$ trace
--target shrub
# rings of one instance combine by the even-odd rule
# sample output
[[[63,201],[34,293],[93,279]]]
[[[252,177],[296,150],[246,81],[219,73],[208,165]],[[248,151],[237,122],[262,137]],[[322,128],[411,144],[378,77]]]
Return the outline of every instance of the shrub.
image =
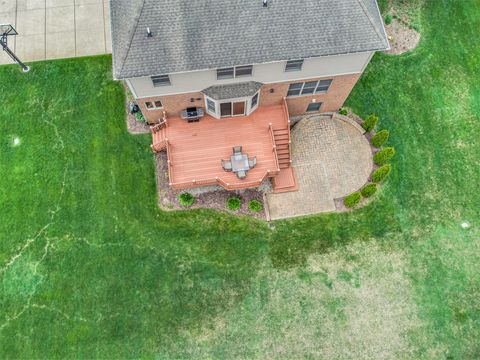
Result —
[[[389,164],[387,164],[383,166],[374,171],[374,172],[372,175],[372,181],[376,183],[380,183],[381,182],[388,176],[391,171],[391,165]]]
[[[239,210],[241,206],[241,202],[240,198],[236,197],[229,197],[227,201],[227,208],[230,210],[235,211]]]
[[[383,165],[387,163],[395,154],[395,149],[392,147],[387,147],[377,152],[374,156],[374,160],[375,164],[379,165]]]
[[[372,196],[376,193],[377,189],[377,184],[373,183],[370,183],[368,184],[362,188],[361,193],[363,197],[368,198]]]
[[[371,138],[371,142],[374,147],[379,148],[389,139],[389,135],[390,135],[388,130],[382,130],[377,133]]]
[[[248,207],[251,212],[260,212],[262,209],[263,211],[263,205],[260,201],[256,200],[252,200],[248,203]]]
[[[344,116],[348,115],[348,110],[344,108],[342,108],[339,110],[339,114],[342,115],[346,115]]]
[[[393,20],[393,16],[389,14],[385,16],[385,23],[386,25],[390,25],[391,24]]]
[[[195,199],[193,195],[187,192],[186,192],[179,195],[179,201],[180,205],[185,207],[189,207],[193,205]]]
[[[357,206],[361,199],[361,193],[359,192],[355,192],[349,195],[344,198],[344,205],[349,208],[353,208]]]
[[[378,122],[379,118],[375,114],[371,114],[363,123],[362,126],[365,130],[365,131],[369,132],[373,130],[376,126]]]
[[[142,112],[140,111],[139,111],[135,113],[135,117],[137,121],[144,122],[145,122],[145,118]]]

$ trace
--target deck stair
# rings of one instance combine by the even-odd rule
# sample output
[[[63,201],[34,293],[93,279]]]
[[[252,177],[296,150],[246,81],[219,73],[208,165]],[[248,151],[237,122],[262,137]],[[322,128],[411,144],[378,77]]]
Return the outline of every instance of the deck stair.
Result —
[[[280,172],[273,179],[273,188],[275,193],[295,191],[298,190],[297,182],[292,164],[291,155],[291,145],[290,130],[286,127],[281,129],[274,129],[273,131]]]
[[[152,135],[153,139],[152,144],[152,149],[154,152],[158,152],[162,151],[166,149],[167,137],[167,131],[166,127],[164,127],[154,132],[152,130]]]
[[[291,158],[290,154],[291,152],[290,145],[291,147],[290,138],[290,133],[289,129],[274,129],[273,131],[274,135],[275,143],[278,156],[279,165],[280,169],[285,169],[291,167]]]

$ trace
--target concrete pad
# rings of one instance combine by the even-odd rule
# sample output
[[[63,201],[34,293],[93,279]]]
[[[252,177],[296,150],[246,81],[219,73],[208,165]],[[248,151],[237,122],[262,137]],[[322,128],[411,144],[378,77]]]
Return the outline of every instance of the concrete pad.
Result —
[[[75,27],[76,31],[89,31],[93,33],[100,32],[98,31],[105,32],[104,31],[103,3],[93,4],[87,5],[75,6]]]
[[[37,35],[41,34],[45,35],[45,9],[33,9],[35,10],[17,11],[17,28],[18,33],[22,36]]]
[[[111,31],[110,16],[110,11],[109,2],[105,0],[104,5],[104,17],[105,31],[106,51],[107,53],[111,53],[112,51]]]
[[[73,0],[46,0],[46,4],[45,2],[46,8],[58,7],[67,6],[73,6],[75,5],[75,1]]]
[[[41,9],[45,8],[45,0],[17,0],[17,8],[16,6],[17,11],[21,11],[37,9]]]
[[[10,24],[14,26],[15,28],[16,19],[16,15],[15,11],[10,11],[12,12],[0,12],[0,20],[0,24]],[[2,9],[0,8],[0,11],[4,9]]]
[[[103,2],[103,0],[76,0],[75,3],[76,5],[80,5],[97,4],[102,4]]]
[[[104,31],[96,32],[87,31],[76,31],[76,56],[84,56],[100,54],[105,54],[105,42]]]
[[[75,32],[75,23],[74,6],[65,6],[63,7],[55,7],[46,9],[46,28],[47,38],[49,33],[66,32]]]
[[[16,11],[17,1],[15,0],[0,0],[0,12],[12,12]]]
[[[46,33],[46,57],[49,59],[55,59],[73,57],[76,55],[75,46],[75,34],[72,30],[71,32]]]
[[[38,35],[17,36],[16,41],[16,55],[23,61],[36,61],[45,59],[45,34],[36,34]]]

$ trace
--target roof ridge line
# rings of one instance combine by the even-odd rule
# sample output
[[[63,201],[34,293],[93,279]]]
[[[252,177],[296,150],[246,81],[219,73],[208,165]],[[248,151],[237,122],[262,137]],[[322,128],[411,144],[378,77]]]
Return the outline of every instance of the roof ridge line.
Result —
[[[370,23],[378,37],[384,44],[384,42],[385,39],[383,37],[379,32],[375,25],[373,20],[366,8],[363,2],[363,0],[357,0],[358,3],[367,17]],[[383,20],[381,16],[380,15],[380,19],[382,23],[382,28],[383,26]],[[376,1],[376,5],[378,9],[378,4]],[[387,46],[389,46],[388,41],[387,42]]]
[[[145,3],[146,0],[142,0],[142,5],[137,19],[131,36],[130,39],[127,51],[123,60],[121,69],[120,70],[119,74],[123,74],[123,70],[131,48],[133,40],[133,38],[136,33],[139,21],[143,12]]]

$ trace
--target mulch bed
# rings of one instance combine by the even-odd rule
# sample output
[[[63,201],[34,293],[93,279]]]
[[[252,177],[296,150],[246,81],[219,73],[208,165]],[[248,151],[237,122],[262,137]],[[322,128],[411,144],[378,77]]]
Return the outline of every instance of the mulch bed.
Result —
[[[266,215],[264,209],[256,214],[248,210],[248,202],[254,199],[259,201],[265,206],[263,199],[263,192],[255,189],[249,189],[238,191],[228,191],[218,187],[210,187],[211,190],[206,189],[206,191],[195,196],[195,203],[187,209],[196,209],[201,208],[214,209],[237,215],[239,214],[251,216],[260,219],[266,220]],[[161,208],[166,211],[173,210],[188,210],[179,204],[178,197],[184,191],[178,190],[173,190],[169,185],[167,161],[167,156],[165,152],[155,153],[156,167],[156,175],[158,199],[158,203]],[[231,211],[226,208],[227,199],[233,196],[238,196],[242,201],[242,205],[241,209],[235,212]],[[192,189],[191,193],[195,193],[195,189]]]
[[[415,30],[410,27],[403,22],[395,18],[394,18],[391,24],[385,26],[388,37],[391,47],[391,49],[385,53],[396,55],[399,55],[414,49],[418,44],[420,40],[421,35]]]
[[[362,197],[362,201],[360,203],[357,207],[353,209],[349,208],[344,205],[344,199],[345,197],[334,199],[334,202],[337,212],[345,212],[352,211],[361,207],[363,207],[370,203],[375,197],[376,196],[366,199]],[[368,141],[373,155],[381,149],[374,147],[371,143],[371,138],[376,134],[375,130],[363,134]],[[349,112],[346,116],[358,123],[360,125],[362,125],[364,121],[361,117],[356,114],[352,112],[350,108],[344,108]],[[367,183],[371,181],[371,177],[374,171],[380,167],[373,162],[373,168]],[[379,191],[382,184],[377,184],[377,194]]]
[[[150,126],[145,122],[137,121],[134,115],[130,113],[128,106],[130,101],[133,101],[133,96],[132,96],[128,87],[125,83],[124,85],[125,91],[126,96],[125,107],[127,122],[127,129],[130,133],[135,134],[142,134],[150,132]]]

